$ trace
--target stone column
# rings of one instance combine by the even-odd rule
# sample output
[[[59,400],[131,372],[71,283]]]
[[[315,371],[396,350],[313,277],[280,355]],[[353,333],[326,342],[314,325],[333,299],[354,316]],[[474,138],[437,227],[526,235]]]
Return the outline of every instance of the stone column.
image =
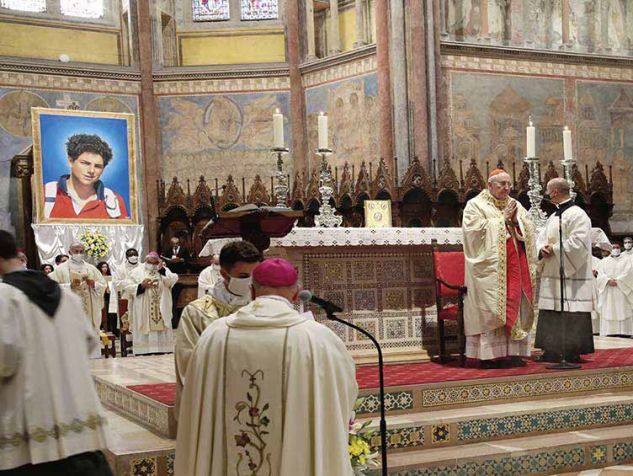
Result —
[[[314,0],[305,0],[306,31],[305,32],[306,36],[307,52],[306,60],[309,61],[316,59],[315,31],[314,14]]]
[[[412,62],[411,66],[412,72],[409,86],[411,101],[413,109],[413,120],[412,129],[414,139],[413,143],[412,156],[417,156],[423,166],[429,163],[428,119],[426,53],[427,46],[424,7],[423,2],[412,0],[409,5],[411,28],[411,38]],[[404,175],[399,173],[399,178]],[[441,0],[441,4],[446,3]],[[401,158],[398,163],[402,162]]]
[[[480,28],[479,41],[486,42],[490,42],[489,25],[488,4],[488,0],[480,0]]]
[[[392,110],[389,54],[389,8],[387,0],[378,0],[375,4],[376,38],[377,75],[378,89],[379,113],[380,134],[379,141],[379,154],[389,165],[391,171],[395,170],[393,161]]]
[[[365,18],[363,4],[363,0],[355,0],[355,34],[356,38],[354,43],[354,47],[359,47],[367,44],[365,32]]]
[[[562,35],[561,42],[562,40],[561,48],[564,49],[569,47],[570,45],[569,24],[570,20],[570,9],[569,0],[562,0],[562,13],[561,17],[562,25]]]
[[[433,159],[438,161],[438,169],[441,164],[438,138],[438,127],[439,123],[438,112],[438,80],[441,80],[437,70],[439,63],[439,37],[436,45],[435,26],[436,28],[435,17],[437,16],[439,26],[439,15],[434,14],[439,4],[438,0],[424,2],[426,10],[425,30],[426,28],[426,61],[427,81],[428,87],[427,91],[428,107],[428,126],[429,156],[428,169],[432,177],[435,173],[433,167]]]
[[[401,178],[406,171],[410,157],[409,144],[409,118],[407,86],[407,70],[405,44],[405,33],[404,0],[390,0],[391,14],[391,44],[390,55],[393,87],[392,88],[393,100],[395,155],[398,159],[397,165],[400,169],[397,175]]]
[[[441,39],[449,39],[448,27],[449,5],[449,0],[440,0],[440,11],[441,33]],[[416,2],[412,2],[411,7],[412,10],[417,8]],[[422,17],[420,21],[424,21]]]
[[[328,43],[328,54],[335,54],[341,52],[340,40],[339,23],[339,19],[338,0],[330,0],[330,25]]]
[[[289,71],[290,91],[290,126],[292,138],[291,155],[293,162],[294,172],[301,172],[306,179],[307,175],[306,161],[307,149],[305,121],[305,101],[301,73],[299,68],[300,60],[300,44],[299,5],[297,1],[287,2],[287,43]],[[307,0],[310,4],[313,0]]]
[[[600,14],[601,36],[600,47],[601,51],[606,52],[611,50],[609,43],[609,14],[610,6],[609,4],[610,0],[600,0]]]
[[[138,1],[130,0],[130,12],[138,33],[135,47],[138,51],[141,82],[140,110],[141,114],[141,143],[138,148],[139,156],[142,156],[141,166],[143,187],[138,187],[142,194],[139,206],[146,230],[146,249],[157,249],[159,244],[158,215],[158,199],[157,182],[161,177],[161,158],[159,113],[153,90],[152,25],[149,2],[142,0]]]

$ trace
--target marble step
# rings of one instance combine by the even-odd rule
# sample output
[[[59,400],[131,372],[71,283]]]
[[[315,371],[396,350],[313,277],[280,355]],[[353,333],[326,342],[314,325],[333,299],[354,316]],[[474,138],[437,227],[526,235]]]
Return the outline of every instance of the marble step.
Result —
[[[537,434],[556,433],[633,424],[633,391],[617,393],[602,393],[589,396],[580,396],[487,405],[473,407],[396,415],[387,414],[388,444],[391,451],[398,452],[420,449],[462,445],[506,439],[519,438]],[[379,417],[372,417],[368,429],[377,431],[379,426]],[[371,443],[377,448],[380,443],[380,436],[374,436]],[[362,422],[368,419],[358,419]]]
[[[546,434],[481,443],[474,443],[463,446],[438,448],[388,454],[389,474],[393,476],[446,476],[469,475],[549,475],[573,472],[594,468],[600,468],[633,462],[633,425],[618,426],[553,434]],[[378,475],[380,471],[371,471],[371,475]]]

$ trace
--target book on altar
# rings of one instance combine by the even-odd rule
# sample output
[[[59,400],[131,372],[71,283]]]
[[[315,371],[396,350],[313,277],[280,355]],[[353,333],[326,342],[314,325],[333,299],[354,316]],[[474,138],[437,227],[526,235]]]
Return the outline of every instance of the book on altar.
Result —
[[[365,200],[364,205],[365,227],[370,228],[379,228],[392,227],[391,200]]]

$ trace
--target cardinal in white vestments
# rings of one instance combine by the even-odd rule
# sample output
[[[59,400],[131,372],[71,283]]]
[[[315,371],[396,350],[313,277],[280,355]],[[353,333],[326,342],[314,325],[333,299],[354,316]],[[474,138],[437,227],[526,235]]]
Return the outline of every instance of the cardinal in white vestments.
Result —
[[[175,474],[193,476],[224,476],[228,474],[256,474],[282,476],[349,476],[353,474],[348,454],[348,427],[358,389],[355,379],[355,365],[343,342],[327,327],[298,313],[291,305],[298,295],[297,272],[290,262],[278,258],[263,261],[253,272],[253,301],[230,316],[215,321],[207,327],[194,350],[187,374],[181,405],[176,450]]]
[[[197,298],[199,299],[214,287],[217,282],[222,280],[220,272],[219,255],[214,254],[212,258],[212,263],[201,272],[198,278],[198,289]]]
[[[108,284],[100,271],[94,266],[84,261],[84,245],[78,241],[72,244],[69,250],[70,259],[60,265],[48,276],[65,288],[72,290],[81,300],[85,314],[97,337],[99,336],[102,319],[102,310],[104,303],[104,294]],[[91,357],[98,359],[101,355],[100,348],[95,348]]]
[[[624,335],[629,336],[633,335],[633,263],[621,254],[620,244],[614,243],[610,256],[601,260],[598,266],[597,284],[599,293],[598,300],[599,313],[602,319],[600,335],[604,336],[611,335]]]
[[[172,307],[172,298],[171,289],[178,280],[178,276],[170,271],[160,259],[158,253],[150,252],[146,257],[144,265],[131,272],[124,289],[124,293],[128,296],[133,296],[128,306],[132,309],[131,323],[134,342],[133,351],[135,355],[154,353],[168,353],[174,351],[174,334],[171,327]]]
[[[466,339],[466,357],[480,359],[482,368],[495,368],[505,365],[520,366],[525,365],[521,358],[530,355],[529,336],[534,320],[533,291],[535,283],[536,259],[534,226],[525,209],[515,200],[509,197],[511,178],[503,169],[495,169],[490,174],[488,188],[469,201],[464,209],[462,225],[464,240],[465,270],[465,283],[467,290],[464,302],[464,323]],[[510,356],[510,361],[499,360]]]
[[[537,248],[542,258],[542,268],[539,299],[539,315],[536,334],[535,347],[543,349],[544,353],[540,360],[557,362],[563,358],[569,362],[579,362],[581,354],[594,353],[591,313],[594,309],[594,278],[592,270],[592,258],[591,221],[587,214],[571,200],[569,183],[564,178],[554,178],[547,183],[547,192],[558,209],[548,219],[537,240]],[[563,258],[565,274],[564,299],[563,312],[561,317],[560,274],[560,263],[561,251],[559,241],[559,222],[561,215],[563,234]],[[565,319],[564,334],[562,319]]]
[[[107,446],[104,414],[95,389],[88,358],[94,349],[99,350],[98,340],[82,309],[83,305],[75,294],[38,271],[24,270],[17,256],[14,238],[6,231],[0,229],[0,276],[4,279],[0,286],[0,475],[41,475],[112,476],[111,471],[101,450]]]

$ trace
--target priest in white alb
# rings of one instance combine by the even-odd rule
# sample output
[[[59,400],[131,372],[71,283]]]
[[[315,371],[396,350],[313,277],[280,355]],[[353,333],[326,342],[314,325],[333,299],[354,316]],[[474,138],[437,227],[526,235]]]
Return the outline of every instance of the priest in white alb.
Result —
[[[94,266],[86,262],[84,258],[84,245],[80,241],[72,242],[69,251],[70,259],[57,267],[48,277],[59,283],[63,287],[71,289],[81,300],[83,309],[96,336],[99,337],[102,318],[102,309],[104,305],[104,293],[107,287],[107,283],[101,272]],[[91,358],[99,358],[101,354],[99,347],[92,350]]]
[[[563,359],[569,362],[580,362],[580,355],[594,352],[592,321],[591,313],[594,309],[594,281],[592,258],[591,220],[584,210],[577,206],[571,198],[569,183],[563,178],[555,178],[548,182],[546,191],[552,201],[558,208],[548,219],[544,228],[539,235],[537,245],[543,266],[540,278],[539,313],[535,343],[535,347],[545,351],[539,360],[557,362]],[[563,308],[561,313],[561,293],[560,266],[561,250],[564,268]],[[562,251],[559,241],[559,222],[562,216]]]
[[[221,281],[222,277],[220,271],[220,263],[218,254],[214,254],[212,257],[212,261],[210,265],[203,269],[198,278],[198,289],[197,298],[199,299],[213,289],[217,282]]]
[[[132,333],[134,342],[133,349],[135,355],[154,353],[168,353],[174,351],[174,334],[171,327],[172,309],[172,298],[171,289],[178,280],[178,276],[169,270],[156,252],[150,252],[147,256],[144,264],[131,272],[124,289],[125,295],[132,296],[127,308],[131,311],[130,319],[132,326]]]
[[[466,357],[481,360],[481,368],[494,368],[506,365],[519,366],[525,365],[521,357],[530,356],[529,334],[533,326],[534,316],[533,294],[536,268],[535,228],[526,210],[509,195],[512,184],[509,174],[501,169],[494,169],[488,178],[488,188],[468,202],[464,210],[462,223],[465,260],[465,284],[467,291],[464,302],[464,323],[466,339]]]
[[[611,251],[611,255],[601,260],[597,268],[598,308],[601,317],[600,336],[612,335],[624,335],[629,336],[633,335],[633,263],[625,256],[621,254],[620,244],[614,243]]]
[[[224,476],[230,474],[256,474],[280,476],[349,476],[353,474],[348,454],[348,427],[358,389],[355,379],[355,365],[343,342],[327,327],[297,312],[292,305],[299,291],[297,270],[283,258],[265,259],[254,271],[252,277],[254,301],[227,317],[216,320],[207,327],[196,346],[188,369],[180,411],[176,450],[175,474],[191,476]]]

